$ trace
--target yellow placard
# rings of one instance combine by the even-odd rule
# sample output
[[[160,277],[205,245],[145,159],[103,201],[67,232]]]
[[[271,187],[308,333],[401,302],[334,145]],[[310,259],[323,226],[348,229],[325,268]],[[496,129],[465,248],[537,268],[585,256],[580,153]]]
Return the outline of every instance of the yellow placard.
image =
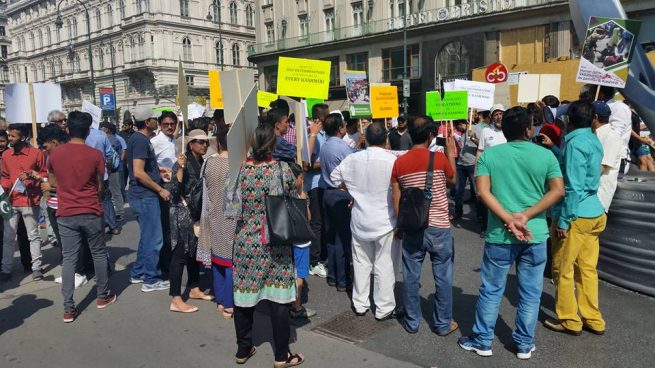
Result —
[[[370,86],[370,96],[372,116],[373,119],[384,118],[391,118],[399,116],[398,91],[396,86]]]
[[[209,79],[210,101],[210,108],[215,109],[223,109],[224,107],[221,85],[220,80],[220,75],[218,70],[209,70],[208,73]]]
[[[278,67],[277,92],[280,95],[306,98],[327,99],[329,87],[331,67],[331,62],[329,61],[297,58],[279,57]]]
[[[259,107],[266,108],[266,109],[270,108],[270,103],[278,99],[278,95],[273,93],[263,91],[259,90],[257,93],[257,103]]]

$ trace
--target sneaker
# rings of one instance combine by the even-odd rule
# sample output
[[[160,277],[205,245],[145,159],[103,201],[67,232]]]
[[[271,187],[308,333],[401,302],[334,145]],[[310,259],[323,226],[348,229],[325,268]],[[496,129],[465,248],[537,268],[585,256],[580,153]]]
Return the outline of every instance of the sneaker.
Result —
[[[307,308],[303,306],[299,309],[298,310],[290,309],[290,317],[294,319],[304,319],[312,317],[316,315],[316,311]]]
[[[463,336],[458,339],[458,345],[463,349],[469,351],[473,351],[479,355],[485,357],[492,356],[491,346],[486,346],[478,343],[473,339],[467,336]]]
[[[54,281],[54,282],[58,284],[62,284],[63,280],[63,277],[61,276],[59,276],[55,278]]]
[[[88,278],[87,280],[86,276],[76,273],[75,274],[75,289],[77,289],[87,284],[88,282]]]
[[[0,272],[0,282],[5,282],[11,279],[11,274],[9,273]]]
[[[143,283],[141,290],[143,292],[150,292],[155,291],[168,290],[170,286],[169,282],[167,281],[157,281],[156,283],[150,284]]]
[[[113,293],[109,293],[105,298],[97,299],[97,308],[99,309],[103,309],[107,307],[108,305],[112,304],[117,300],[117,296]]]
[[[109,232],[111,235],[120,235],[121,231],[120,227],[112,230]]]
[[[311,267],[309,272],[310,274],[311,275],[323,278],[327,278],[327,270],[324,264],[322,263],[317,263],[317,264]]]
[[[398,317],[395,311],[391,311],[391,312],[384,316],[379,318],[377,317],[375,317],[376,320],[380,322],[388,320],[397,319]]]
[[[77,309],[73,309],[73,311],[69,312],[64,312],[63,318],[63,322],[65,323],[69,323],[73,322],[76,318],[78,314],[78,313]]]
[[[32,276],[33,281],[38,281],[43,280],[44,276],[42,272],[39,270],[35,271],[33,271]]]
[[[544,327],[556,332],[567,334],[574,336],[580,336],[581,334],[581,330],[571,330],[563,326],[563,325],[559,320],[553,319],[548,319],[543,322]]]
[[[527,348],[517,348],[517,352],[516,355],[518,359],[526,360],[531,358],[531,354],[536,350],[536,348],[533,344],[531,347]]]
[[[140,278],[131,277],[130,279],[130,283],[133,284],[139,284],[144,282],[144,279]]]

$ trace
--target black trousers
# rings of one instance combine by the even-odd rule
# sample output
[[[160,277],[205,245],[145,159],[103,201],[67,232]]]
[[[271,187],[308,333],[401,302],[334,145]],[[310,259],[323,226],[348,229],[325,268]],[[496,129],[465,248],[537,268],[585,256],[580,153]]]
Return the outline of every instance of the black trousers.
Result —
[[[23,219],[19,215],[19,220],[17,230],[17,241],[20,253],[21,263],[25,271],[30,272],[33,270],[31,264],[32,262],[30,248],[30,243],[28,237],[26,228]]]
[[[170,219],[170,207],[169,202],[162,200],[164,199],[159,198],[160,210],[160,218],[162,226],[163,245],[160,251],[160,255],[159,262],[158,266],[161,271],[165,275],[169,273],[169,267],[171,263],[171,257],[172,259],[171,250],[171,242]]]
[[[325,235],[323,217],[324,217],[323,206],[323,201],[324,189],[316,188],[308,192],[310,204],[309,203],[311,217],[310,226],[315,235],[315,239],[311,241],[310,254],[310,264],[314,265],[327,259],[327,248],[325,240]]]
[[[192,288],[199,285],[199,264],[194,257],[190,257],[185,251],[184,244],[177,244],[176,248],[172,251],[169,272],[169,276],[170,286],[169,295],[174,296],[181,296],[181,291],[182,277],[184,265],[187,265],[187,287]]]
[[[273,341],[275,361],[287,361],[289,350],[290,330],[290,324],[289,320],[290,304],[281,304],[269,301],[271,309],[270,315],[273,332]],[[255,307],[246,308],[235,306],[234,311],[234,321],[236,333],[238,349],[236,356],[238,358],[244,358],[248,355],[252,347],[252,330]]]

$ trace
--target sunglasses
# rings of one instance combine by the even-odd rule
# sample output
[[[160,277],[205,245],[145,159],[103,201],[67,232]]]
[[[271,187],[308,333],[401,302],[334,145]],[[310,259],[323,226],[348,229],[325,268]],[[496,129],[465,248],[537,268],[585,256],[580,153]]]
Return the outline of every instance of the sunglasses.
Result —
[[[204,145],[209,145],[209,141],[203,140],[192,140],[191,143],[198,143]]]

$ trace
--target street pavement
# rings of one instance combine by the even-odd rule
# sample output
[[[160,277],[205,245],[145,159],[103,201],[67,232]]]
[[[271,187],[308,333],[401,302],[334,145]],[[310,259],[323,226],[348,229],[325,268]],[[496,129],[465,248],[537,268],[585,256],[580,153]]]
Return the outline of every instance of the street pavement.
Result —
[[[652,367],[655,355],[650,337],[655,327],[655,299],[600,282],[601,309],[607,322],[607,332],[603,337],[585,333],[579,337],[557,334],[538,324],[536,331],[536,351],[530,361],[519,361],[515,356],[511,337],[517,301],[515,272],[511,272],[498,319],[492,357],[483,358],[459,348],[456,343],[458,337],[471,331],[479,282],[479,270],[483,243],[477,234],[478,224],[466,215],[455,227],[454,315],[462,329],[447,337],[440,337],[431,332],[428,325],[434,288],[429,259],[424,262],[421,291],[424,320],[417,335],[408,335],[397,321],[376,322],[370,313],[363,317],[371,332],[359,343],[353,344],[317,333],[313,329],[341,313],[351,313],[348,296],[327,286],[324,279],[311,276],[308,281],[308,306],[319,313],[310,321],[293,322],[291,351],[304,353],[307,359],[303,366],[312,367],[626,367]],[[74,323],[64,324],[61,320],[63,310],[60,286],[54,283],[54,277],[61,274],[57,248],[43,247],[47,272],[45,281],[33,282],[29,274],[17,270],[12,281],[0,285],[0,367],[211,367],[236,367],[233,358],[236,349],[233,321],[221,319],[212,302],[197,301],[200,312],[189,315],[168,312],[170,299],[166,291],[143,294],[138,286],[129,284],[129,267],[134,260],[139,228],[129,216],[122,233],[109,239],[111,259],[117,263],[109,286],[118,294],[118,301],[104,310],[96,309],[93,281],[77,290],[75,298],[82,313]],[[262,304],[256,315],[254,338],[259,352],[247,363],[247,367],[271,367],[273,359],[266,304]],[[554,287],[545,279],[540,320],[553,315]],[[21,269],[17,253],[13,269]]]

